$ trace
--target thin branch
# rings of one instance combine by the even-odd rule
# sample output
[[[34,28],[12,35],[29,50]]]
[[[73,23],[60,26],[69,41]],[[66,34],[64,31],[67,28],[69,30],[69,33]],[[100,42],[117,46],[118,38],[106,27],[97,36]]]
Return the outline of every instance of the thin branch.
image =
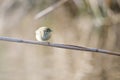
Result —
[[[42,42],[29,40],[25,40],[16,38],[6,37],[0,36],[0,40],[5,41],[13,42],[22,43],[32,44],[36,45],[40,45],[52,47],[62,48],[66,49],[77,50],[83,51],[94,52],[98,52],[106,54],[113,55],[120,56],[120,53],[118,52],[113,52],[106,50],[94,48],[90,48],[79,46],[74,45],[60,44],[53,43],[47,42]]]
[[[51,6],[50,6],[42,11],[39,12],[35,17],[35,19],[38,19],[46,15],[56,9],[63,4],[69,0],[60,0],[60,1],[56,3]]]

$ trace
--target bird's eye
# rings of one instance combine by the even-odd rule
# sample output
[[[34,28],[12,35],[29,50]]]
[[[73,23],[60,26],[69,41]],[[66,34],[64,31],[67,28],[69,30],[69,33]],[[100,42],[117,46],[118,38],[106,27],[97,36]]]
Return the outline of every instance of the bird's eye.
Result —
[[[46,31],[47,32],[51,32],[51,29],[48,28]]]

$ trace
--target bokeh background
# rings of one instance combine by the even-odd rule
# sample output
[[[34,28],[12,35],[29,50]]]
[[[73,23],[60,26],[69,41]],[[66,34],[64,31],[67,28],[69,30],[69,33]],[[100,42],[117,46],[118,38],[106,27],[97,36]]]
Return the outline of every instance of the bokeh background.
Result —
[[[48,14],[37,20],[33,18],[41,11],[53,5],[62,0],[0,0],[0,36],[5,36],[23,39],[35,40],[35,30],[42,26],[47,26],[53,29],[53,34],[50,42],[54,43],[58,43],[78,45],[89,47],[93,47],[98,48],[114,51],[120,52],[120,0],[69,0]],[[49,47],[27,44],[16,43],[10,42],[0,41],[0,80],[120,80],[120,56],[115,56],[103,54],[71,50]]]

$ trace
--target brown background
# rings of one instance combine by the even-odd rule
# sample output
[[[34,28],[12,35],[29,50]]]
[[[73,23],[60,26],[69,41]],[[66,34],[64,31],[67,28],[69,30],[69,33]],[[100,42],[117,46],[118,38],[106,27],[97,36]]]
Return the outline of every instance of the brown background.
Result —
[[[120,30],[119,23],[120,25],[119,14],[119,7],[114,6],[119,4],[119,0],[105,0],[73,0],[76,2],[68,2],[62,5],[58,8],[40,19],[36,20],[34,18],[36,14],[40,11],[57,2],[59,0],[0,0],[0,36],[6,36],[13,37],[23,39],[35,40],[35,30],[42,26],[47,26],[53,29],[53,34],[50,42],[57,43],[61,43],[77,45],[85,46],[90,47],[100,48],[119,52],[120,46]],[[33,45],[8,42],[0,41],[0,80],[120,80],[120,57],[97,53],[86,52],[69,50],[62,49],[42,46]]]

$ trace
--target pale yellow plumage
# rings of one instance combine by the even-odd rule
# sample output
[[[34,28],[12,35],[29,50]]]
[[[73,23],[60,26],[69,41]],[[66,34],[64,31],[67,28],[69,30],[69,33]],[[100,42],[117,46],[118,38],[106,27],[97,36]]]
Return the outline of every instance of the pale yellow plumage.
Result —
[[[50,28],[46,27],[41,27],[35,31],[36,35],[36,39],[39,41],[46,41],[50,39],[52,30]]]

